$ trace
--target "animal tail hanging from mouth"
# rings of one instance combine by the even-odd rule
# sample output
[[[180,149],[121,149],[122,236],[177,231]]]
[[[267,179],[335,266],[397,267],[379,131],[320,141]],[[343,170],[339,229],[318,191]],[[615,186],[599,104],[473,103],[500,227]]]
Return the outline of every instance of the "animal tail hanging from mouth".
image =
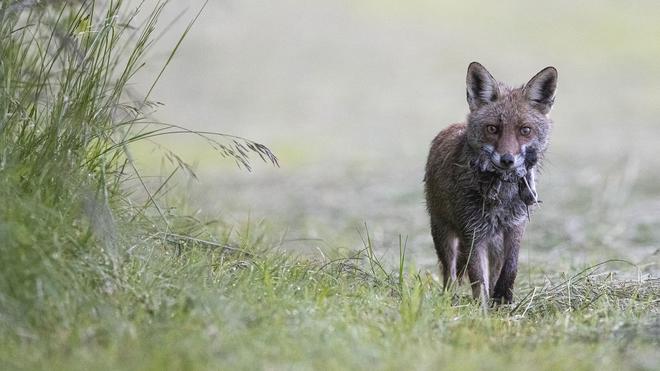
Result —
[[[523,177],[524,183],[527,189],[533,197],[534,203],[537,207],[540,207],[541,202],[543,202],[538,199],[538,194],[530,185],[526,177]],[[531,221],[530,213],[528,204],[525,204],[527,217],[528,217],[528,221]]]

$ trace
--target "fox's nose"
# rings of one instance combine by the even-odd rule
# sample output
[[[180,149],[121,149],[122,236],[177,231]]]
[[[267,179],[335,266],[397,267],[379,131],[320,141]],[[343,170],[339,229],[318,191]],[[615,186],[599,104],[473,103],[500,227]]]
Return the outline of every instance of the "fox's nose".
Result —
[[[514,163],[514,158],[512,154],[506,153],[500,157],[500,164],[504,167],[508,168],[512,166]]]

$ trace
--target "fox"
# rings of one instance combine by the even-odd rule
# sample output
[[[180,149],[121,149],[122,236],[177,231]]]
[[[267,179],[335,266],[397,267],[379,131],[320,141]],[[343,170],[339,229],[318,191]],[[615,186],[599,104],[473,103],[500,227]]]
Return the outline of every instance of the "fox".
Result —
[[[513,88],[497,80],[478,61],[468,65],[466,81],[466,93],[469,112],[465,122],[453,124],[438,133],[431,143],[425,169],[424,190],[433,243],[442,271],[444,290],[460,283],[467,272],[474,300],[510,305],[513,301],[513,290],[518,268],[518,256],[523,236],[530,218],[530,208],[540,205],[536,189],[537,173],[548,145],[552,122],[549,115],[554,103],[558,77],[557,69],[551,66],[542,69],[524,85]]]

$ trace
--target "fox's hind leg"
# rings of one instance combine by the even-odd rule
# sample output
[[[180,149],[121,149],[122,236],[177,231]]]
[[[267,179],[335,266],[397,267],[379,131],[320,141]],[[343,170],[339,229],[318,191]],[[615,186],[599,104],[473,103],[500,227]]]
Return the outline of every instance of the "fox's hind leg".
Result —
[[[456,285],[457,277],[457,266],[458,240],[455,234],[450,230],[446,224],[438,220],[432,219],[431,224],[431,230],[436,252],[442,267],[444,289],[448,290]]]

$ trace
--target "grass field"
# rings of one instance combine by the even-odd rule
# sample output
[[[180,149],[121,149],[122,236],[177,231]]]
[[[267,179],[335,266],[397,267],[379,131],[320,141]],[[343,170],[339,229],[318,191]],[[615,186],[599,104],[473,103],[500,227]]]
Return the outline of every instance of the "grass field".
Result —
[[[0,370],[155,369],[426,369],[653,370],[660,364],[660,181],[657,138],[660,134],[658,99],[660,8],[655,2],[555,2],[539,5],[511,0],[487,6],[470,2],[450,5],[427,1],[254,1],[209,2],[191,29],[187,28],[203,3],[195,4],[172,26],[167,26],[185,7],[175,2],[162,8],[147,1],[135,16],[130,2],[55,2],[39,5],[22,1],[3,1],[0,18]],[[534,213],[524,242],[514,304],[483,310],[464,287],[450,293],[442,292],[424,208],[421,179],[428,144],[437,131],[465,116],[464,73],[470,60],[479,60],[499,79],[521,84],[546,65],[556,65],[560,78],[551,147],[538,188],[544,205]],[[270,163],[270,151],[252,142],[204,133],[217,131],[257,140],[278,155],[279,168]],[[252,173],[234,166],[251,158]],[[197,131],[155,123],[156,118]]]

